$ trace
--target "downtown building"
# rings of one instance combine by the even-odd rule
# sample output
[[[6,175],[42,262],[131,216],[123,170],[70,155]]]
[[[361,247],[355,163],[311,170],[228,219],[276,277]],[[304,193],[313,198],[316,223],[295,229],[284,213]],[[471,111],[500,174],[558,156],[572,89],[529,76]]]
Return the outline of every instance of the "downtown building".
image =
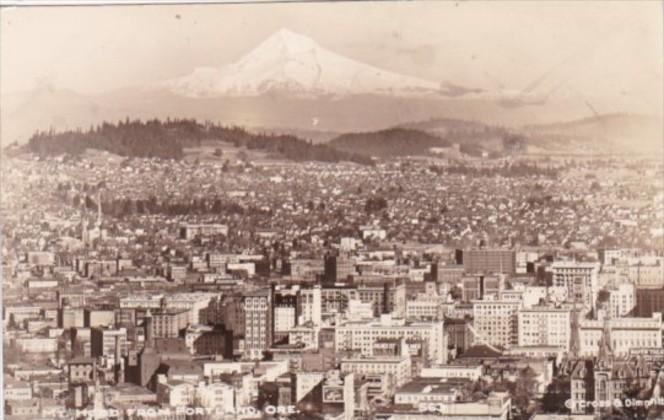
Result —
[[[602,315],[595,320],[579,319],[579,357],[592,357],[599,351],[603,332],[606,328],[610,328],[610,345],[615,356],[627,356],[633,349],[649,349],[662,348],[662,313],[653,313],[652,318],[641,318],[633,317],[613,318],[605,319]]]
[[[473,319],[472,330],[476,335],[476,342],[484,342],[491,345],[495,345],[507,348],[514,346],[518,344],[518,312],[522,305],[521,301],[493,300],[477,300],[472,302],[472,307]]]
[[[640,317],[651,317],[655,313],[664,313],[664,288],[657,289],[643,288],[638,288],[636,291],[636,297],[635,316]]]
[[[113,358],[117,357],[116,351],[119,351],[121,356],[127,353],[127,332],[125,328],[121,328],[117,329],[105,327],[93,327],[91,330],[91,355],[94,357],[104,357]]]
[[[271,347],[273,342],[274,327],[273,322],[273,294],[271,289],[262,289],[244,293],[241,299],[241,304],[243,309],[244,327],[244,349],[243,353],[244,357],[253,360],[258,359],[262,359],[265,351]]]
[[[465,302],[470,302],[474,300],[483,300],[491,295],[495,299],[499,299],[502,293],[505,289],[505,276],[501,274],[495,275],[478,275],[469,275],[463,276],[461,280],[462,288],[462,300]]]
[[[535,346],[554,346],[562,349],[568,351],[570,346],[571,322],[571,310],[568,308],[560,308],[541,306],[536,306],[531,308],[518,310],[518,344],[520,347]]]
[[[193,293],[177,293],[166,296],[163,301],[165,309],[179,310],[183,310],[187,311],[188,317],[188,322],[191,324],[202,324],[205,319],[205,311],[213,300],[218,297],[218,293],[202,292],[197,292]]]
[[[359,350],[363,356],[373,356],[374,348],[377,341],[385,339],[395,339],[418,340],[422,342],[427,357],[430,362],[440,364],[447,363],[447,343],[443,321],[419,322],[407,322],[403,319],[393,319],[391,315],[383,315],[378,319],[355,321],[346,321],[337,326],[335,330],[335,351]]]
[[[646,261],[646,263],[639,261],[635,264],[630,264],[628,268],[628,275],[630,280],[639,288],[651,288],[655,289],[664,287],[664,260],[658,258],[653,261]]]
[[[290,330],[297,325],[298,315],[297,294],[293,292],[278,290],[273,295],[274,341],[277,342],[281,341],[287,337]]]
[[[516,267],[516,255],[514,251],[506,249],[490,249],[482,248],[480,249],[471,249],[463,251],[461,261],[465,270],[468,273],[476,274],[483,273],[497,273],[514,274]]]
[[[330,285],[339,282],[346,282],[349,278],[357,275],[355,259],[343,257],[339,255],[326,255],[324,261],[324,279],[326,284]]]
[[[402,386],[411,379],[412,371],[412,361],[410,355],[406,354],[404,355],[361,357],[345,358],[340,361],[340,369],[342,373],[353,373],[361,377],[376,377],[383,378],[387,376],[387,380],[391,386]]]
[[[595,308],[599,290],[598,279],[600,264],[593,262],[557,261],[551,265],[553,276],[553,286],[561,288],[567,292],[567,301],[581,304],[586,308]]]
[[[145,317],[151,316],[151,333],[153,338],[175,338],[179,337],[182,330],[186,329],[189,324],[189,312],[184,309],[163,309],[165,310],[154,311]]]
[[[320,287],[315,287],[311,288],[305,288],[298,291],[297,298],[298,325],[301,325],[310,322],[315,326],[319,326],[322,322],[322,312],[321,289]]]
[[[633,283],[621,283],[610,289],[609,290],[609,301],[608,301],[610,316],[614,318],[622,317],[630,315],[636,304],[636,289]]]

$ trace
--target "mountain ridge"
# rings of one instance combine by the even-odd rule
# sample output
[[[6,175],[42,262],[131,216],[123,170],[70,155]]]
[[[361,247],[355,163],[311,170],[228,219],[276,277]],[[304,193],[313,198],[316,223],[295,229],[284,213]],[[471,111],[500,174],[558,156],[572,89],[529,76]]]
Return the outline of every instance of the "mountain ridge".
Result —
[[[438,83],[381,69],[371,65],[348,58],[322,47],[311,38],[282,28],[236,61],[218,68],[212,67],[200,67],[185,76],[168,80],[158,85],[181,95],[191,97],[240,96],[256,96],[273,92],[287,92],[305,97],[312,96],[333,96],[359,94],[396,94],[404,96],[440,94],[444,92]]]
[[[574,144],[578,147],[592,147],[598,149],[605,149],[610,153],[635,152],[641,153],[656,152],[661,152],[664,145],[664,119],[651,115],[628,113],[611,113],[549,124],[527,125],[520,131],[530,138],[533,143],[549,143],[561,145]]]

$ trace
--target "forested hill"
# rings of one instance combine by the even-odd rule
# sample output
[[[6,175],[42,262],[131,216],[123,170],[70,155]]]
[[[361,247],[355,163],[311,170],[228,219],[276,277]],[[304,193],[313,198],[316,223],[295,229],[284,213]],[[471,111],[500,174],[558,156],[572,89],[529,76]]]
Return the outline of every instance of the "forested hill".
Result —
[[[424,155],[429,153],[429,149],[433,147],[443,147],[449,144],[443,139],[419,130],[400,128],[392,128],[380,131],[361,133],[354,133],[344,134],[326,143],[335,149],[340,151],[368,156],[386,157],[412,155]]]
[[[216,140],[231,143],[235,146],[266,151],[279,157],[297,161],[320,161],[329,162],[350,161],[363,164],[371,164],[371,160],[358,154],[334,149],[324,144],[317,144],[289,135],[276,135],[252,134],[241,128],[199,123],[191,119],[179,119],[162,121],[155,119],[150,121],[126,120],[116,124],[106,123],[92,127],[86,131],[42,132],[35,133],[25,146],[28,151],[43,156],[66,154],[79,154],[90,148],[102,150],[123,156],[134,157],[150,157],[180,159],[184,156],[184,148],[199,146],[203,141]]]

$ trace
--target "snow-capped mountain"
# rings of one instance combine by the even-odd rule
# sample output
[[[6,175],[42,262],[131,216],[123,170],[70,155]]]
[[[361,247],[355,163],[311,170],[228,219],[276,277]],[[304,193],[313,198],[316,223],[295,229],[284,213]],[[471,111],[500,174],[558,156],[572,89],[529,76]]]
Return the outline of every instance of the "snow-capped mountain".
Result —
[[[176,94],[191,97],[246,96],[256,96],[273,92],[281,92],[302,97],[333,96],[368,94],[380,94],[404,96],[436,95],[441,92],[441,84],[384,70],[350,59],[321,47],[311,38],[282,28],[237,61],[219,68],[207,67],[195,69],[191,74],[164,82],[162,86]]]
[[[37,130],[83,128],[106,121],[115,121],[129,117],[142,119],[182,117],[214,121],[260,129],[267,127],[287,127],[300,130],[333,131],[337,132],[378,130],[396,125],[445,117],[504,125],[549,123],[556,120],[572,120],[589,113],[588,100],[571,95],[563,94],[555,74],[548,71],[520,90],[500,85],[497,89],[481,85],[465,86],[445,79],[439,83],[384,70],[340,55],[321,47],[312,38],[281,29],[237,61],[219,68],[198,68],[187,76],[149,85],[131,86],[88,96],[57,88],[21,93],[12,98],[3,95],[0,134],[1,145],[16,141],[22,144]]]

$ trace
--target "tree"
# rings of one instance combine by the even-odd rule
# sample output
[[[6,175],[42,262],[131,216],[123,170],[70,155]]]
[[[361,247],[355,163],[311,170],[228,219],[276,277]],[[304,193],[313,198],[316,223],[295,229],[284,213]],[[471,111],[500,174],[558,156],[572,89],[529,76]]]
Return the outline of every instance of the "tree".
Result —
[[[568,377],[556,377],[547,387],[546,391],[542,399],[542,408],[545,413],[566,413],[569,411],[565,406],[565,401],[571,398],[570,387],[570,381]]]
[[[456,285],[454,285],[449,291],[451,297],[455,300],[461,300],[463,295],[462,289]]]
[[[103,150],[123,156],[132,157],[152,157],[166,159],[182,159],[184,155],[184,148],[200,146],[204,139],[219,140],[229,142],[239,148],[244,148],[238,154],[238,159],[246,160],[246,149],[255,149],[278,154],[295,161],[312,160],[330,162],[337,162],[345,160],[367,165],[373,165],[373,161],[369,158],[356,153],[337,150],[326,144],[315,144],[294,136],[253,134],[237,127],[224,127],[198,123],[192,119],[181,119],[161,121],[154,119],[146,122],[125,120],[114,124],[104,123],[96,127],[91,127],[87,131],[71,130],[57,133],[52,129],[46,132],[36,132],[29,140],[25,148],[41,157],[60,154],[79,155],[89,148]],[[222,148],[216,148],[214,154],[218,157],[223,155]]]
[[[365,205],[365,211],[368,213],[372,213],[380,211],[387,208],[387,202],[385,198],[380,196],[375,197],[371,197],[366,200]]]
[[[623,401],[641,401],[648,400],[648,390],[641,387],[639,383],[632,380],[628,380],[623,394],[624,396]],[[631,419],[644,420],[648,417],[648,408],[642,405],[640,406],[628,406],[628,404],[624,404],[624,406],[618,409],[621,415]]]

